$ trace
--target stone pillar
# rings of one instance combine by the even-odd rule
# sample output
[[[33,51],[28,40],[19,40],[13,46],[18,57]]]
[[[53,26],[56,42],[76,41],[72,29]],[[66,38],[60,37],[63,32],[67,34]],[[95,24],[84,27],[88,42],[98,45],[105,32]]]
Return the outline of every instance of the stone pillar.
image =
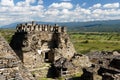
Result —
[[[66,32],[67,28],[66,30],[66,27],[63,26],[61,29],[61,32]]]
[[[21,24],[21,32],[23,29],[23,24]]]
[[[41,31],[43,31],[43,23],[41,26]]]
[[[59,26],[56,27],[56,32],[58,32],[58,30]]]
[[[24,26],[25,28],[24,24],[22,24],[22,28],[21,31],[24,32]]]
[[[38,31],[40,31],[40,25],[38,25]]]
[[[45,31],[45,25],[42,25],[42,31]]]
[[[57,27],[53,26],[53,32],[55,32],[55,28]]]
[[[50,26],[50,31],[53,32],[53,26]]]
[[[55,26],[53,28],[53,32],[57,31],[56,30],[56,26],[58,24],[55,24]]]
[[[25,22],[25,27],[24,31],[27,31],[28,24],[26,23]]]
[[[28,28],[28,24],[26,22],[25,25],[25,31],[29,30],[26,28]]]
[[[39,31],[42,31],[42,25],[40,23],[39,27]]]
[[[28,24],[27,27],[26,31],[30,31],[30,28]]]
[[[22,30],[22,24],[20,24],[19,27],[19,32],[23,31]]]
[[[29,26],[27,25],[29,24],[25,23],[26,26]]]
[[[23,26],[23,32],[27,31],[26,30],[26,26],[24,24]]]
[[[50,32],[51,32],[50,29],[50,25],[47,25],[47,31]]]
[[[57,24],[54,25],[57,26]]]
[[[36,22],[32,21],[32,25],[35,25],[35,23]]]
[[[54,32],[58,32],[58,25],[56,23],[53,29]]]
[[[58,26],[58,32],[61,32],[61,28],[62,27]]]
[[[34,26],[32,24],[31,26],[31,31],[33,31],[34,30]]]
[[[36,24],[36,29],[34,30],[39,31],[38,26],[38,24]]]
[[[33,30],[34,32],[36,28],[36,25],[34,25]]]
[[[47,25],[45,25],[45,31],[47,31]]]

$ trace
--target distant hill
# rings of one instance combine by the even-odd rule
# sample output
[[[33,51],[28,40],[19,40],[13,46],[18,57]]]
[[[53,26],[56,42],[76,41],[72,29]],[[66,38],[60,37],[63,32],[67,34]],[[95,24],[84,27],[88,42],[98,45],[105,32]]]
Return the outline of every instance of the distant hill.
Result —
[[[51,24],[52,25],[57,24],[61,26],[67,26],[69,31],[85,32],[120,32],[120,20],[108,20],[106,21],[97,21],[83,22],[67,22],[61,23],[47,22],[36,22],[39,24]],[[2,28],[15,28],[18,23],[21,23],[19,22],[15,23],[14,23],[7,25],[0,27]]]

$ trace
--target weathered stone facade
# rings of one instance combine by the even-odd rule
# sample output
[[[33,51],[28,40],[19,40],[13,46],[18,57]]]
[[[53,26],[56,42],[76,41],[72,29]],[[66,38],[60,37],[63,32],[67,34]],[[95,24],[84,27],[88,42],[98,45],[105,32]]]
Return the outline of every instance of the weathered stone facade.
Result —
[[[0,36],[0,80],[35,80],[32,75],[23,65],[18,57],[10,47],[6,41],[5,40],[5,39]]]
[[[17,32],[14,34],[12,39],[10,45],[16,53],[20,59],[23,63],[25,67],[27,67],[30,71],[35,73],[36,75],[35,71],[36,72],[40,74],[39,75],[37,74],[39,77],[42,76],[44,77],[48,75],[47,72],[47,71],[50,67],[51,66],[46,63],[50,62],[51,63],[53,63],[60,58],[63,57],[69,60],[73,57],[76,52],[74,48],[72,43],[71,43],[65,27],[62,27],[55,25],[54,26],[48,25],[35,24],[33,21],[32,23],[20,24],[17,27]],[[43,69],[44,66],[45,68],[46,68],[45,72],[46,70],[46,74],[43,74],[39,72],[45,71]],[[46,64],[48,65],[49,66],[45,66]]]
[[[57,71],[57,74],[62,77],[70,78],[71,76],[75,76],[76,74],[80,76],[79,77],[83,74],[83,70],[81,69],[88,67],[92,66],[91,65],[91,62],[90,62],[88,57],[84,55],[79,54],[75,54],[71,59],[72,60],[69,60],[65,58],[62,57],[56,61],[55,61],[54,65]]]
[[[36,24],[33,20],[31,23],[19,24],[18,24],[16,28],[17,30],[17,32],[25,32],[36,31],[34,32],[39,31],[39,32],[42,31],[47,32],[45,31],[52,32],[59,32],[57,33],[62,32],[66,32],[66,27],[61,27],[55,24],[55,26],[50,25],[46,24]]]

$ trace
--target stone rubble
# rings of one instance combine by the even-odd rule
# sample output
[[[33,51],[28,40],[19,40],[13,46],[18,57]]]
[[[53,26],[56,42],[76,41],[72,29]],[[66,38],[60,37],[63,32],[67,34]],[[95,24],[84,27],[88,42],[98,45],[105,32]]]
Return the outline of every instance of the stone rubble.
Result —
[[[106,51],[98,51],[100,52],[96,51],[98,52],[92,52],[87,54],[88,58],[89,56],[91,63],[92,61],[92,66],[88,68],[84,68],[84,73],[81,78],[83,79],[81,80],[89,80],[87,79],[91,80],[120,80],[120,55],[119,55],[120,53],[117,51],[110,52]],[[99,79],[98,78],[97,76],[99,76]],[[85,77],[88,76],[90,77]]]
[[[17,56],[14,52],[10,47],[3,37],[0,36],[0,80],[35,80],[32,76],[32,75],[26,68],[25,69],[23,65]]]

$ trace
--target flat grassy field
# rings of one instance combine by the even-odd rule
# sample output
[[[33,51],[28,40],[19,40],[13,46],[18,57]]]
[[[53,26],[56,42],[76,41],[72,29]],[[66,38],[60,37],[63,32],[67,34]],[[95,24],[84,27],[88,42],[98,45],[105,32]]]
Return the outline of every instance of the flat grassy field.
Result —
[[[89,32],[85,33],[73,33],[69,32],[70,37],[72,42],[73,43],[75,48],[78,53],[84,53],[82,54],[92,51],[103,51],[101,50],[107,51],[120,50],[120,33],[98,33],[100,32],[88,33]]]
[[[92,32],[88,33],[90,32],[80,33],[72,32],[68,32],[68,33],[73,44],[75,48],[78,53],[84,53],[82,54],[92,51],[103,51],[101,50],[107,51],[120,50],[120,33],[110,33],[104,32],[106,33],[98,32]],[[14,34],[15,30],[11,29],[0,29],[0,33],[8,42],[9,43],[13,34]]]

